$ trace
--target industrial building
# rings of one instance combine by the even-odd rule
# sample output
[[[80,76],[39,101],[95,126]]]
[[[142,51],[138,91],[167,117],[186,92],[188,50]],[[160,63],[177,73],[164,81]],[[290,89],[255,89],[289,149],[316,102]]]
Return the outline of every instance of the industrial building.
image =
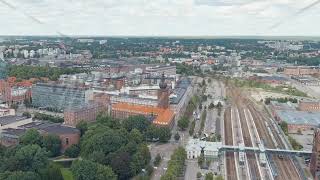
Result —
[[[85,99],[88,88],[81,86],[70,86],[58,84],[43,83],[39,83],[32,87],[32,105],[36,107],[50,108],[61,111],[68,107],[80,107],[84,105],[85,105],[86,101],[86,99]]]
[[[288,123],[288,128],[289,132],[296,132],[299,130],[304,131],[302,130],[307,130],[316,128],[320,123],[320,112],[311,112],[301,111],[281,110],[277,110],[275,116],[276,120],[280,121],[284,121]]]

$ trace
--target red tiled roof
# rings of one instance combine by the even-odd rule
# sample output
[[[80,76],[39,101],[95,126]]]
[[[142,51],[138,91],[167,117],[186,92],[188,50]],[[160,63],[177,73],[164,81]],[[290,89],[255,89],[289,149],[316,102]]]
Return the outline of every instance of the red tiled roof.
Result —
[[[174,116],[174,112],[168,108],[166,109],[150,106],[141,105],[137,105],[125,103],[117,103],[112,106],[112,109],[115,110],[121,111],[130,112],[137,114],[141,114],[146,115],[152,114],[157,115],[156,119],[152,122],[155,124],[162,125],[168,125],[173,120]]]

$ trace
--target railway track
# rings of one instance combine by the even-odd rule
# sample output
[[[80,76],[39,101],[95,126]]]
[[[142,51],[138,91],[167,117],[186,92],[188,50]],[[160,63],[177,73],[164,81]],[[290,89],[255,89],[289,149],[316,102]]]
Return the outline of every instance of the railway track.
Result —
[[[264,112],[264,113],[260,110],[258,110],[253,102],[246,98],[245,98],[240,89],[235,88],[228,88],[228,96],[232,98],[232,102],[242,109],[240,111],[239,109],[242,126],[247,128],[243,128],[243,134],[245,142],[244,142],[246,146],[253,146],[252,142],[248,139],[250,135],[248,131],[248,126],[246,126],[243,111],[243,109],[247,108],[251,114],[254,121],[256,125],[257,129],[259,135],[263,141],[264,145],[269,148],[276,148],[285,149],[285,146],[282,141],[279,135],[275,130],[274,127],[271,127],[272,133],[276,140],[276,146],[267,130],[267,126],[266,126],[265,122],[269,122],[271,126],[271,121],[267,118],[265,118],[269,116]],[[272,159],[273,159],[276,165],[278,175],[273,179],[280,180],[299,180],[300,178],[299,174],[297,171],[295,166],[292,161],[290,157],[286,157],[280,158],[276,155],[272,155]],[[248,160],[251,165],[250,170],[255,174],[257,174],[258,165],[255,161],[251,160],[256,158],[256,157],[247,153]]]
[[[225,137],[225,144],[228,145],[233,145],[233,135],[232,128],[229,128],[232,126],[231,117],[231,107],[228,107],[225,111],[224,117]],[[234,153],[232,152],[227,152],[226,155],[226,168],[227,172],[226,175],[227,175],[226,179],[229,180],[237,180],[237,176],[236,174],[237,170],[236,169]]]
[[[241,96],[240,97],[238,93],[233,90],[229,89],[228,93],[227,91],[229,97],[232,97],[232,104],[236,106],[236,107],[240,110],[235,113],[234,117],[239,118],[242,129],[243,138],[245,146],[251,147],[253,146],[253,142],[251,140],[250,134],[247,123],[245,117],[243,113],[243,109],[244,105],[241,101],[242,101]],[[254,153],[246,153],[247,160],[250,174],[250,178],[253,180],[258,180],[262,179],[261,177],[261,173],[259,170],[259,165],[257,159],[257,158]]]
[[[256,109],[256,107],[249,101],[247,101],[248,107],[256,123],[258,131],[261,137],[265,137],[264,142],[265,146],[269,148],[276,148],[285,149],[285,146],[282,141],[279,135],[272,126],[271,123],[272,123],[269,119],[265,118],[266,116]],[[279,174],[275,179],[280,179],[278,180],[286,179],[300,180],[300,177],[291,159],[288,157],[279,158],[278,156],[273,155],[272,158],[275,162],[276,163],[278,168],[280,169]],[[265,122],[269,122],[270,128],[276,140],[277,146],[274,144],[269,133],[267,131],[267,127],[265,123]]]

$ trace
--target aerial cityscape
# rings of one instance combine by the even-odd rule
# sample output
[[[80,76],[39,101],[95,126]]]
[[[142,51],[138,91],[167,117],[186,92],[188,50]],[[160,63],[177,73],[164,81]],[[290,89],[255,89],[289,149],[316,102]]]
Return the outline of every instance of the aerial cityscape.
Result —
[[[0,34],[0,180],[320,180],[320,55],[319,12],[320,0],[272,0],[268,1],[254,0],[178,0],[174,1],[108,0],[104,1],[66,0],[0,0],[0,18],[2,23]]]

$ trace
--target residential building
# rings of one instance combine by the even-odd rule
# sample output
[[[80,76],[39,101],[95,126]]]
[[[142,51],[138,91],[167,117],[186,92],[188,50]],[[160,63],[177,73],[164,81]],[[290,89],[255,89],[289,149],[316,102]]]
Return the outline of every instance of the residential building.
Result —
[[[298,105],[298,109],[302,111],[315,112],[320,112],[320,101],[308,100],[300,100]]]
[[[64,123],[67,125],[71,126],[76,127],[77,124],[82,121],[89,122],[94,122],[99,113],[106,112],[107,108],[105,105],[101,104],[88,104],[84,106],[77,108],[68,108],[64,110]]]
[[[284,74],[292,76],[302,76],[307,75],[320,74],[320,69],[318,67],[308,66],[292,66],[290,67],[285,67],[284,70]]]

